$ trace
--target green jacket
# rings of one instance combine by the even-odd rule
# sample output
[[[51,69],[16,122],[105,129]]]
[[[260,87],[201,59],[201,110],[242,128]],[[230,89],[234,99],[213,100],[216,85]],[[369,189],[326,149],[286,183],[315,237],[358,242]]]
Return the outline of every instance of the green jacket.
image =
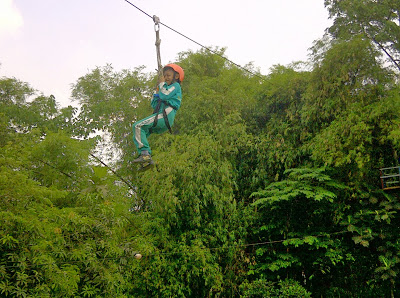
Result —
[[[154,94],[151,103],[152,108],[155,109],[160,98],[162,101],[166,101],[169,106],[173,107],[176,111],[180,108],[182,97],[182,92],[181,87],[179,83],[175,82],[170,85],[167,85],[167,83],[163,82],[161,83],[160,83],[158,88],[158,92]],[[161,111],[166,107],[163,103],[159,111]]]

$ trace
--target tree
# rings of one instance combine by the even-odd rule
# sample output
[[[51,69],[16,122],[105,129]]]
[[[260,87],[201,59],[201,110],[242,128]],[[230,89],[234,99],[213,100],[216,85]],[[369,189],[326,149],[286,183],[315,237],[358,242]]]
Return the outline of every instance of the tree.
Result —
[[[342,38],[345,40],[350,40],[355,36],[362,34],[364,38],[373,42],[379,50],[381,50],[395,67],[400,71],[400,3],[396,0],[380,0],[376,1],[372,0],[363,1],[341,0],[325,0],[325,5],[329,12],[331,18],[334,18],[334,24],[329,28],[329,32],[336,38]]]
[[[392,84],[391,78],[391,73],[384,69],[379,62],[379,55],[369,42],[360,38],[354,38],[350,41],[346,42],[341,41],[337,42],[333,41],[331,45],[324,54],[324,58],[322,62],[315,64],[312,75],[307,94],[304,95],[305,103],[302,108],[302,120],[312,133],[326,126],[339,115],[352,107],[353,104],[367,105],[380,99],[385,94],[385,90],[391,88]]]
[[[123,293],[127,288],[119,286],[124,283],[125,270],[121,269],[121,262],[131,267],[136,247],[130,246],[127,237],[129,210],[131,203],[126,186],[116,185],[105,169],[93,168],[88,158],[92,143],[88,141],[80,141],[71,137],[74,123],[70,117],[75,109],[69,108],[60,110],[53,97],[40,96],[29,102],[26,100],[33,90],[25,83],[4,78],[0,81],[2,100],[0,104],[1,112],[1,132],[4,136],[0,143],[0,296],[25,297],[29,296],[52,297],[90,296],[94,295],[107,296]],[[134,237],[137,233],[133,230],[128,234]]]
[[[184,67],[187,75],[183,84],[183,101],[171,134],[151,135],[151,141],[156,168],[139,174],[131,163],[134,152],[130,124],[151,113],[149,102],[155,83],[155,74],[145,73],[143,68],[117,71],[110,66],[98,67],[79,79],[73,89],[73,96],[81,105],[80,114],[72,107],[60,109],[54,97],[35,93],[30,86],[15,79],[0,79],[0,228],[0,296],[82,297],[101,296],[135,297],[154,296],[208,297],[301,296],[394,296],[399,294],[398,276],[400,272],[399,219],[400,202],[398,193],[380,191],[378,167],[397,165],[400,132],[399,89],[394,73],[381,63],[379,50],[361,32],[357,35],[320,40],[314,47],[311,69],[300,69],[298,64],[275,66],[262,82],[229,64],[221,56],[202,51],[181,53],[178,63]],[[117,154],[112,172],[90,156],[98,142],[98,134],[109,136],[107,142]],[[224,49],[217,49],[219,54],[224,55]]]
[[[29,133],[32,129],[39,128],[43,134],[47,131],[57,132],[59,130],[63,130],[69,133],[73,133],[74,119],[76,115],[77,109],[71,106],[60,109],[53,95],[45,96],[43,94],[37,95],[37,93],[28,83],[22,82],[14,78],[2,78],[0,81],[0,112],[6,116],[7,122],[7,129],[10,133],[15,132]]]
[[[148,289],[142,294],[168,296],[172,295],[202,297],[216,293],[223,293],[230,295],[238,290],[239,281],[242,277],[246,263],[239,247],[234,246],[241,242],[246,232],[245,224],[241,219],[242,211],[237,210],[239,205],[233,197],[235,186],[231,176],[231,164],[223,155],[223,147],[211,135],[203,134],[194,136],[188,135],[172,136],[166,135],[156,140],[154,153],[158,171],[146,172],[137,178],[139,191],[138,196],[139,210],[149,212],[143,234],[151,234],[156,250],[147,253],[154,256],[148,259],[148,264],[140,270],[140,274],[135,273],[140,279],[141,288]]]
[[[234,66],[229,65],[220,55],[224,55],[225,49],[217,50],[219,55],[208,53],[210,52],[201,49],[198,53],[188,52],[184,52],[180,54],[181,64],[186,73],[184,82],[182,84],[183,94],[182,107],[177,115],[174,127],[174,131],[178,131],[182,133],[195,134],[201,131],[209,131],[213,129],[209,125],[213,123],[221,123],[225,121],[225,117],[230,115],[239,113],[241,117],[250,120],[246,114],[253,110],[255,107],[254,95],[260,90],[260,82],[259,78],[250,77],[241,70]]]

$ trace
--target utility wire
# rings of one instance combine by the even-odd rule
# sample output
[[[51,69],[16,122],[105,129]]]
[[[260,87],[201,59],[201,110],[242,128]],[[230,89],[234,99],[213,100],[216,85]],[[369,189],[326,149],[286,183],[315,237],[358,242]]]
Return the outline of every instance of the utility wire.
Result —
[[[261,242],[242,244],[238,244],[225,246],[215,247],[208,248],[208,247],[199,248],[199,250],[207,250],[214,251],[231,248],[245,247],[249,247],[260,246],[270,244],[275,244],[293,241],[296,240],[304,240],[308,237],[329,237],[335,235],[350,233],[350,231],[339,231],[341,232],[336,232],[328,234],[323,234],[312,236],[308,236],[301,238],[302,237],[297,237],[279,240],[276,240]],[[162,252],[150,254],[144,254],[143,257],[148,257],[160,255],[181,255],[190,253],[190,251],[186,251],[188,252]]]
[[[40,159],[38,159],[38,161],[58,171],[62,174],[71,179],[75,181],[77,180],[72,176],[70,174],[66,173],[63,171],[59,169],[55,166],[47,162]]]
[[[334,235],[338,235],[342,234],[351,233],[351,231],[339,231],[341,232],[336,232],[328,234],[323,234],[312,236],[307,236],[302,238],[298,237],[291,238],[279,240],[261,242],[244,244],[240,244],[224,246],[208,248],[209,247],[203,247],[197,249],[199,250],[205,250],[214,251],[232,248],[243,247],[260,246],[270,244],[275,244],[282,243],[295,240],[304,240],[308,237],[329,237]],[[183,252],[161,252],[163,251],[157,253],[143,254],[143,258],[147,258],[156,256],[183,255],[193,253],[193,251],[189,251]],[[55,261],[51,263],[47,263],[35,264],[35,266],[58,265],[56,266],[62,265],[87,262],[89,262],[92,260],[70,260],[67,262],[60,262]],[[120,256],[118,257],[106,257],[95,259],[99,261],[104,260],[102,261],[111,260],[120,260],[123,258],[132,258],[135,256]],[[0,263],[0,267],[7,268],[17,268],[22,266],[20,265],[1,265]],[[30,266],[26,264],[27,268]]]
[[[207,47],[187,36],[176,30],[165,24],[161,22],[157,22],[160,24],[181,36],[196,44],[214,54],[224,59],[230,63],[243,70],[249,73],[253,76],[257,77],[265,81],[265,77],[259,74],[253,72],[247,69],[236,63],[224,56],[213,50],[208,47]],[[127,0],[123,0],[144,14],[150,18],[154,20],[154,17],[144,11],[129,1]]]
[[[107,168],[117,177],[123,182],[132,190],[135,192],[136,192],[135,186],[130,183],[122,177],[114,170],[108,165],[104,162],[98,157],[91,153],[89,153],[90,155]]]

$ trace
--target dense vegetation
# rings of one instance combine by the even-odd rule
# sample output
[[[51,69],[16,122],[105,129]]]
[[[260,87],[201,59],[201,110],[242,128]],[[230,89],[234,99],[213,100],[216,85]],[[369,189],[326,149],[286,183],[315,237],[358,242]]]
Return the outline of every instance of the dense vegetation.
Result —
[[[382,297],[400,296],[400,204],[398,191],[387,192],[380,189],[379,168],[398,165],[400,142],[400,87],[398,83],[400,49],[399,2],[394,0],[376,1],[325,0],[325,4],[335,22],[325,37],[313,44],[310,64],[276,65],[264,79],[244,73],[218,56],[205,51],[181,53],[177,61],[185,70],[184,99],[171,134],[150,136],[157,168],[138,174],[132,164],[135,154],[131,130],[132,123],[151,113],[149,101],[155,82],[155,75],[146,73],[141,67],[131,70],[116,71],[109,65],[95,69],[74,83],[72,95],[81,108],[60,108],[53,96],[38,95],[29,84],[14,78],[0,78],[0,296],[13,297]],[[116,174],[93,158],[93,154],[111,164]],[[140,259],[134,258],[138,251],[144,256]],[[217,49],[222,56],[225,49]]]

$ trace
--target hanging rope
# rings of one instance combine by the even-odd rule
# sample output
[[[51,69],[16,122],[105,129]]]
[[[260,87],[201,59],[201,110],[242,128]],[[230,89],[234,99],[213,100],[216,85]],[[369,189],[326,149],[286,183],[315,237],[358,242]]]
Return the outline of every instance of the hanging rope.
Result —
[[[160,48],[161,40],[159,36],[160,26],[160,18],[154,15],[153,18],[154,23],[154,27],[156,34],[156,40],[155,44],[156,46],[157,60],[158,72],[159,78],[162,74],[162,66],[161,59]]]

